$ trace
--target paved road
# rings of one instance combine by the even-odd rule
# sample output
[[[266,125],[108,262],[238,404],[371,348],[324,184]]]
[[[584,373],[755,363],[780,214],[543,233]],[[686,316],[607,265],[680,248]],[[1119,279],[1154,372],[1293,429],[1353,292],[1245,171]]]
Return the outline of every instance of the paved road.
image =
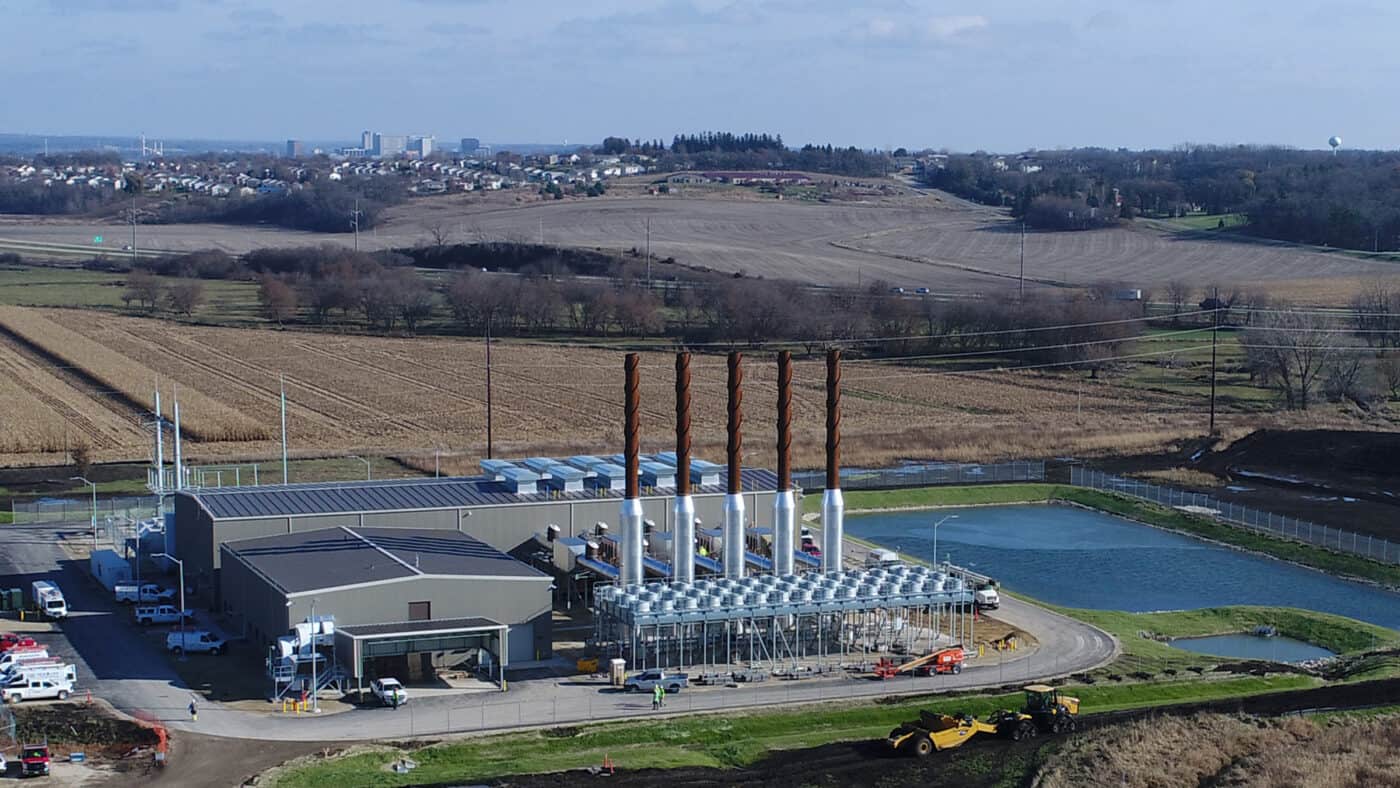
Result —
[[[514,682],[509,691],[417,698],[402,709],[366,709],[337,714],[292,716],[252,713],[201,701],[198,723],[189,722],[186,710],[191,694],[172,669],[169,656],[140,636],[81,567],[67,558],[55,540],[59,529],[49,526],[0,526],[0,587],[27,586],[34,578],[47,577],[58,580],[75,612],[62,626],[79,665],[80,683],[124,711],[153,714],[174,728],[234,738],[321,741],[387,738],[508,729],[513,727],[649,716],[650,697],[620,693],[583,677]],[[1118,653],[1117,642],[1097,628],[1017,600],[1005,599],[997,617],[1034,635],[1041,643],[1037,650],[991,654],[957,675],[894,679],[886,683],[848,677],[794,682],[770,681],[738,688],[690,689],[669,699],[667,713],[681,713],[959,689],[994,687],[1087,670],[1107,663]]]

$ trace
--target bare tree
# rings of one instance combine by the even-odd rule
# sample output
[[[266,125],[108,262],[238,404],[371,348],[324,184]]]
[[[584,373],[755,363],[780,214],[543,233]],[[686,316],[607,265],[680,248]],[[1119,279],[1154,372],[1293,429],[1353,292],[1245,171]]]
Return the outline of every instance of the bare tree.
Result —
[[[1264,383],[1276,387],[1283,396],[1287,407],[1307,410],[1319,382],[1335,357],[1338,344],[1343,341],[1338,332],[1314,315],[1291,311],[1279,311],[1265,314],[1250,328],[1245,331],[1242,341],[1250,369]]]
[[[435,300],[432,290],[422,276],[411,269],[396,269],[391,276],[396,280],[397,302],[396,307],[409,333],[415,333],[421,321],[431,316],[435,306]]]
[[[182,279],[167,287],[166,298],[169,307],[174,313],[190,316],[204,301],[204,286],[201,281],[193,279]]]
[[[297,290],[283,278],[265,274],[259,281],[259,299],[263,313],[267,319],[275,321],[280,328],[288,318],[295,316],[299,303]]]
[[[1180,280],[1173,280],[1165,286],[1165,295],[1170,305],[1172,316],[1172,324],[1180,323],[1180,316],[1191,296],[1191,287],[1186,283]]]
[[[441,222],[436,222],[428,227],[428,229],[434,245],[435,253],[440,256],[446,246],[450,241],[450,230],[446,229]]]
[[[161,297],[161,284],[159,279],[153,274],[148,271],[138,269],[133,271],[127,281],[127,288],[122,299],[129,304],[131,300],[135,300],[148,310],[152,310],[159,304]]]
[[[1382,355],[1377,364],[1377,373],[1381,383],[1388,391],[1391,399],[1400,399],[1400,354],[1388,353]]]

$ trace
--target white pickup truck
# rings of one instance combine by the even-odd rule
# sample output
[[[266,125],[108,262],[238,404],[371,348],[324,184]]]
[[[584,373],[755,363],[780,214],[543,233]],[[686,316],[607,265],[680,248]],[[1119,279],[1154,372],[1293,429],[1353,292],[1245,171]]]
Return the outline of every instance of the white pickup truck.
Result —
[[[977,590],[974,593],[975,606],[980,610],[995,610],[999,608],[999,594],[995,587],[988,586]]]
[[[73,685],[69,682],[43,678],[36,678],[30,680],[10,684],[0,689],[0,695],[6,703],[17,703],[24,700],[49,699],[66,700],[72,693]]]
[[[154,584],[147,583],[139,586],[132,584],[119,584],[114,587],[114,597],[117,602],[130,604],[141,603],[147,604],[169,602],[175,598],[178,593],[173,589],[166,589]]]
[[[408,692],[397,679],[387,677],[374,680],[371,685],[371,690],[383,705],[396,708],[407,703],[408,699]]]
[[[672,673],[668,674],[661,671],[644,671],[625,680],[624,690],[628,692],[651,691],[658,685],[662,686],[668,694],[673,694],[689,686],[687,673]]]
[[[207,653],[214,657],[226,650],[226,641],[207,631],[199,630],[191,630],[183,632],[172,632],[167,635],[167,648],[174,653]]]
[[[139,606],[135,608],[135,618],[138,623],[143,625],[164,624],[178,624],[182,618],[189,619],[194,615],[190,610],[180,610],[173,605],[163,604],[161,605]]]

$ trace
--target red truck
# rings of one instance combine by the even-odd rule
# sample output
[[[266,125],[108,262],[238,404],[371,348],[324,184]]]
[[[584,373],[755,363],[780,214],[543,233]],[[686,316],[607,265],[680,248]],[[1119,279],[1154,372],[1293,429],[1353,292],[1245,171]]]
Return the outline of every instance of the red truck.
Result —
[[[23,777],[38,776],[48,776],[50,772],[50,755],[47,741],[39,744],[28,744],[23,746],[21,752],[21,772]]]
[[[38,646],[37,642],[30,636],[11,633],[0,633],[0,654],[14,648],[33,648]]]

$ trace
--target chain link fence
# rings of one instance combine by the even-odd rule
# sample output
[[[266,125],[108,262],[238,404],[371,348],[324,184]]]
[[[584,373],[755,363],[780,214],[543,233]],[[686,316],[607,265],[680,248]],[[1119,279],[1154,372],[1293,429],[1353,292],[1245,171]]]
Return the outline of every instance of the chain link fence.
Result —
[[[1041,461],[1016,461],[996,464],[967,464],[947,463],[913,464],[883,469],[844,468],[841,472],[841,487],[846,490],[903,488],[942,485],[1011,482],[1033,482],[1045,480],[1045,463]],[[805,490],[822,490],[825,485],[825,474],[821,471],[793,473],[794,484]]]
[[[1276,536],[1301,542],[1390,564],[1400,564],[1400,545],[1388,540],[1264,511],[1218,499],[1208,494],[1188,492],[1135,479],[1116,476],[1074,465],[1071,469],[1071,484],[1125,495],[1172,507],[1192,507],[1220,521]]]
[[[88,522],[93,515],[93,505],[90,497],[66,499],[43,499],[32,502],[11,502],[12,521],[16,525],[64,522]],[[132,521],[154,517],[160,501],[154,496],[131,496],[105,499],[99,498],[96,504],[96,518],[98,526],[102,527],[108,518],[117,521]]]

